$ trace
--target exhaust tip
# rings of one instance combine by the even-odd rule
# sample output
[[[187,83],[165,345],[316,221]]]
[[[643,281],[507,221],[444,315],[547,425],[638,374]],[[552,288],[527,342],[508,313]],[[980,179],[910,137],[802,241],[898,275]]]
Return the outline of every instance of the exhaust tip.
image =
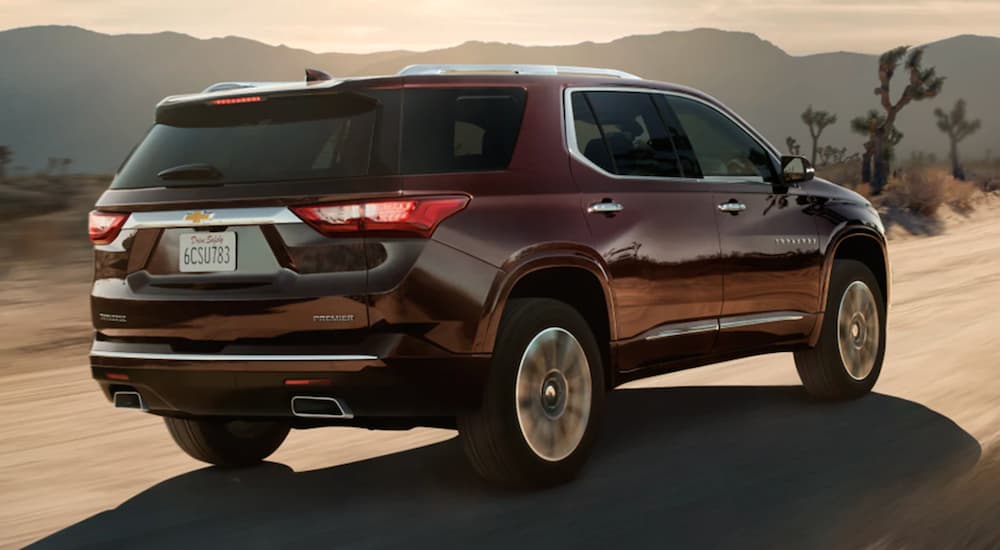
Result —
[[[118,391],[113,394],[113,402],[115,408],[125,409],[146,410],[145,406],[139,393],[134,391]]]
[[[336,398],[328,397],[306,396],[294,396],[291,400],[291,409],[294,416],[308,418],[351,419],[355,416],[343,401]]]

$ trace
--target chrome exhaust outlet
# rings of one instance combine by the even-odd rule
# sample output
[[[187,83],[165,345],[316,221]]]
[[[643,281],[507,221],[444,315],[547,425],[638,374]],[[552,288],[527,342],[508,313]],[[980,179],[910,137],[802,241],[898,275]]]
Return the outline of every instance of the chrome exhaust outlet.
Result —
[[[134,391],[118,391],[113,393],[113,403],[115,408],[124,409],[147,410],[140,394]]]
[[[339,399],[330,397],[310,396],[293,396],[291,400],[291,409],[294,416],[306,418],[349,419],[355,418],[353,413],[343,401]]]

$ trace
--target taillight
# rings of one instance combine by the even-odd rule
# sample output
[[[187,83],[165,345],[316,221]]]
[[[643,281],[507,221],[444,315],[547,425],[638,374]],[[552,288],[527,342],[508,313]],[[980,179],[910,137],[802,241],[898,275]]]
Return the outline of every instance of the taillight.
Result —
[[[260,96],[242,96],[244,97],[222,98],[209,101],[209,105],[230,105],[262,102],[264,99]]]
[[[337,204],[301,207],[292,207],[293,212],[321,233],[331,236],[360,231],[405,237],[429,237],[441,221],[465,208],[469,201],[469,197],[459,196],[435,197],[368,201],[360,203]]]
[[[88,226],[90,240],[95,244],[100,245],[108,244],[114,241],[128,217],[128,214],[91,211],[89,214]]]

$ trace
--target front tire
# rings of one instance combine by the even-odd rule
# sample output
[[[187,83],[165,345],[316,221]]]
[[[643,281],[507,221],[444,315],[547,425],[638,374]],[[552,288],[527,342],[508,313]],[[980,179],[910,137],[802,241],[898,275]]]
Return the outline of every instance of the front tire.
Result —
[[[549,486],[565,482],[575,477],[588,457],[595,441],[603,407],[605,390],[601,353],[589,325],[575,309],[560,301],[538,298],[512,299],[507,305],[498,333],[490,374],[481,407],[477,412],[459,417],[459,427],[466,455],[478,473],[487,480],[507,486]]]
[[[886,306],[881,289],[870,269],[861,262],[846,259],[834,261],[824,318],[819,339],[815,347],[795,353],[795,364],[806,390],[814,397],[824,399],[849,399],[859,397],[870,392],[880,374],[884,357],[886,341]]]
[[[231,421],[206,418],[180,418],[164,417],[169,432],[178,446],[193,458],[221,467],[243,467],[257,464],[269,456],[282,444],[290,429],[286,423],[266,421]]]

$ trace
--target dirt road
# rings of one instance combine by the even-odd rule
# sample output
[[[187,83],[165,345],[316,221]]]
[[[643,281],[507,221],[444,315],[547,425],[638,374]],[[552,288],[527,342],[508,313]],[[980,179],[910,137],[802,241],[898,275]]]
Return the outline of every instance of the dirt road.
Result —
[[[886,367],[874,395],[853,403],[817,404],[805,400],[788,354],[756,358],[654,378],[615,392],[599,449],[582,479],[567,487],[531,494],[496,491],[480,484],[464,464],[453,431],[373,432],[343,428],[294,432],[268,465],[237,473],[206,468],[177,450],[158,418],[110,408],[91,380],[84,361],[89,339],[86,303],[88,268],[85,255],[68,255],[57,273],[41,271],[44,259],[11,268],[0,297],[0,547],[21,546],[37,541],[38,548],[102,546],[189,547],[361,546],[510,546],[603,547],[622,542],[631,546],[848,547],[876,542],[913,523],[914,502],[938,501],[986,462],[1000,433],[1000,222],[983,213],[940,236],[894,242],[891,247],[895,282]],[[958,546],[1000,544],[1000,520],[962,516],[934,531],[977,525],[979,539],[948,538]],[[934,513],[938,521],[956,516]]]

